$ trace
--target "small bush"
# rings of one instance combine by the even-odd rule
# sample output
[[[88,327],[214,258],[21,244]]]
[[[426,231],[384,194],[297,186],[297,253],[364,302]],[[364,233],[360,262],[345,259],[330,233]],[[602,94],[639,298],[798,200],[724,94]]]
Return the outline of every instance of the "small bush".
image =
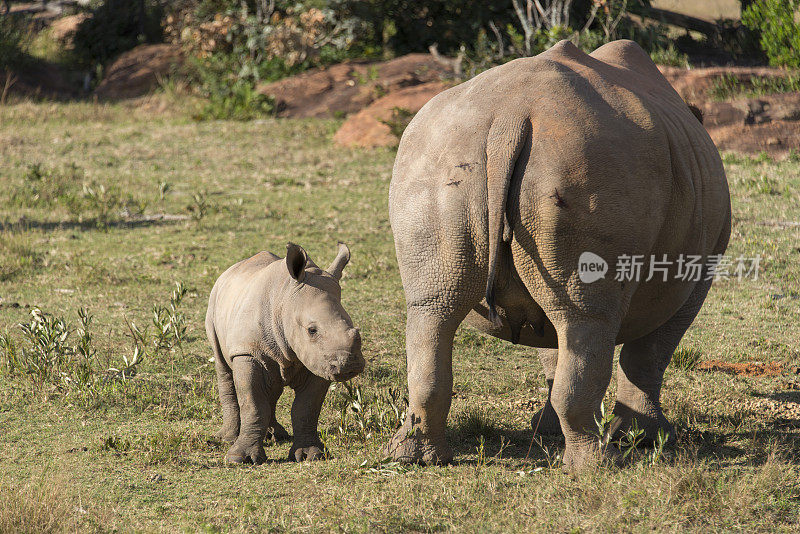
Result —
[[[29,36],[28,28],[24,19],[16,16],[4,15],[0,17],[0,71],[19,66],[24,57],[24,52]]]
[[[415,115],[415,113],[405,108],[399,107],[394,107],[392,110],[392,114],[389,119],[379,121],[381,122],[389,127],[391,133],[400,140],[406,128]]]
[[[702,357],[702,351],[695,349],[679,349],[673,353],[671,362],[673,366],[679,369],[688,371],[696,368]]]
[[[654,63],[661,65],[674,66],[674,67],[687,68],[689,64],[687,55],[677,50],[674,46],[670,44],[666,47],[662,48],[656,48],[650,51],[650,56]]]
[[[28,165],[21,182],[11,189],[8,200],[13,205],[28,207],[49,208],[62,207],[81,222],[92,221],[102,227],[121,218],[141,214],[146,207],[146,202],[129,194],[124,195],[117,188],[86,179],[85,171],[76,165],[72,164],[56,168],[47,168],[38,163]]]
[[[784,66],[792,68],[800,68],[800,21],[798,21],[798,12],[800,5],[799,0],[756,0],[742,12],[742,21],[748,28],[761,33],[760,43],[769,60],[770,64],[777,66]]]
[[[755,98],[763,95],[793,92],[800,92],[800,75],[790,75],[783,77],[765,77],[753,76],[744,82],[732,74],[727,74],[715,80],[710,90],[710,94],[713,99],[719,101],[742,97],[749,98]]]

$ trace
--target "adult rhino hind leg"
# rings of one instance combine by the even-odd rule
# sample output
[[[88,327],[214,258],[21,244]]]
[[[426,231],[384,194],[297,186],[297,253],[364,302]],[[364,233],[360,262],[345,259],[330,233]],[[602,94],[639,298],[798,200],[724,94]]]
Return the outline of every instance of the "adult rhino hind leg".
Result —
[[[557,415],[552,405],[551,398],[553,385],[558,357],[558,349],[543,349],[538,349],[538,356],[543,367],[548,389],[548,397],[544,406],[534,414],[531,420],[531,425],[537,435],[557,436],[562,434],[560,423]]]
[[[439,234],[428,232],[425,226],[434,226],[434,221],[418,221],[413,217],[401,217],[397,210],[392,221],[401,276],[405,293],[407,314],[406,335],[407,373],[409,393],[409,405],[405,422],[387,444],[387,453],[399,461],[432,465],[452,462],[453,453],[445,437],[446,422],[451,404],[453,383],[452,362],[453,341],[456,330],[472,308],[481,300],[485,277],[470,259],[476,257],[468,230],[457,227],[444,227]],[[426,217],[435,210],[422,207],[420,212]]]
[[[452,348],[454,336],[458,323],[430,313],[423,308],[410,307],[408,311],[406,335],[409,397],[409,406],[405,422],[392,438],[387,446],[387,453],[399,461],[429,465],[451,463],[454,454],[445,437],[446,422],[451,404],[453,380],[452,367]]]
[[[599,416],[599,408],[611,378],[614,347],[619,325],[600,320],[580,317],[571,317],[555,322],[559,342],[558,357],[551,395],[552,405],[559,418],[565,438],[566,447],[563,458],[564,468],[569,471],[578,471],[606,461],[619,465],[621,454],[612,446],[602,446],[596,421]]]
[[[711,280],[700,280],[685,303],[668,321],[646,336],[624,344],[620,356],[617,373],[617,395],[614,412],[622,421],[619,427],[618,436],[632,427],[635,421],[638,428],[644,431],[644,440],[649,443],[655,442],[659,429],[669,436],[666,444],[673,444],[675,440],[675,432],[673,426],[662,413],[660,397],[664,373],[678,344],[700,310],[711,286]]]

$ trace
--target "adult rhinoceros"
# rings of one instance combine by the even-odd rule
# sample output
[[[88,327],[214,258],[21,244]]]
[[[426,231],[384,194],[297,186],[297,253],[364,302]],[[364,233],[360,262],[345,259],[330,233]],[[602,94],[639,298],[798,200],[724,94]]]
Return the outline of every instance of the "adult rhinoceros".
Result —
[[[539,350],[551,389],[541,426],[563,431],[566,442],[564,468],[578,469],[619,453],[599,445],[595,419],[611,378],[614,346],[624,344],[619,362],[616,412],[623,429],[635,420],[651,439],[662,429],[674,434],[659,405],[663,374],[679,341],[699,311],[714,278],[713,258],[725,252],[730,232],[730,198],[720,155],[700,122],[637,43],[614,41],[587,55],[565,40],[542,54],[496,67],[433,98],[410,122],[400,142],[389,193],[390,217],[407,305],[407,356],[410,405],[404,425],[391,440],[387,449],[396,459],[426,463],[449,462],[453,456],[444,434],[452,393],[452,346],[456,328],[466,318],[471,325],[491,335],[525,345],[558,350]],[[608,261],[606,275],[592,282],[580,280],[579,257]],[[640,277],[621,268],[626,264],[645,263]],[[702,265],[702,271],[686,276],[687,264]],[[597,276],[603,274],[602,262],[596,260]]]

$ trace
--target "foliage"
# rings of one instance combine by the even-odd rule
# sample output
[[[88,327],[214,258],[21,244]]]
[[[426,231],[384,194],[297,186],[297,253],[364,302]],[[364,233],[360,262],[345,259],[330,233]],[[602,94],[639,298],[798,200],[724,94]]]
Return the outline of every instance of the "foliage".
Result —
[[[0,334],[0,374],[12,379],[20,379],[30,384],[38,391],[51,389],[68,395],[75,392],[89,398],[105,394],[117,383],[133,378],[145,357],[168,352],[175,346],[180,347],[187,335],[186,316],[178,309],[186,292],[185,286],[179,281],[171,294],[168,306],[157,305],[153,307],[153,337],[149,336],[147,327],[142,331],[132,322],[127,322],[132,344],[132,355],[122,354],[122,365],[110,366],[110,356],[101,363],[91,327],[94,318],[84,307],[77,310],[78,324],[75,328],[62,317],[50,315],[37,308],[31,310],[29,321],[17,325],[22,334],[21,340],[7,331]]]
[[[670,44],[665,47],[658,47],[651,49],[650,56],[654,63],[660,65],[664,65],[685,68],[689,68],[688,57],[689,56],[679,51],[674,45]]]
[[[79,25],[74,38],[74,54],[77,62],[85,67],[93,67],[103,65],[121,53],[145,42],[158,42],[162,37],[161,25],[162,11],[161,3],[157,0],[104,0],[92,10],[91,16]]]
[[[22,183],[12,187],[9,192],[9,201],[13,204],[24,207],[63,207],[81,222],[93,222],[100,226],[104,226],[125,216],[138,215],[144,212],[147,203],[129,194],[123,194],[118,187],[108,185],[87,179],[84,169],[73,163],[57,168],[47,168],[39,163],[33,163],[28,165],[23,177]]]
[[[381,120],[382,123],[388,126],[392,134],[399,139],[401,138],[403,133],[408,125],[415,115],[415,113],[403,107],[394,107],[390,118],[386,120]]]
[[[256,90],[257,83],[276,80],[316,65],[338,62],[353,54],[362,55],[363,50],[356,50],[359,20],[351,19],[339,19],[331,9],[304,8],[298,5],[279,10],[263,7],[259,1],[254,11],[245,3],[239,7],[227,6],[227,2],[204,2],[192,9],[172,12],[166,19],[166,34],[170,40],[180,44],[189,58],[188,76],[207,101],[195,115],[198,120],[231,118],[237,120],[246,120],[270,114],[273,110],[271,99]]]
[[[747,80],[742,80],[733,74],[727,74],[714,81],[709,93],[714,100],[723,101],[733,98],[756,98],[763,95],[793,92],[800,92],[800,75],[792,74],[785,76],[752,76]]]
[[[689,371],[695,369],[701,360],[703,354],[701,350],[696,349],[680,349],[674,352],[671,361],[672,365],[677,368],[682,370]]]
[[[12,67],[17,67],[24,57],[24,51],[29,38],[28,26],[24,18],[13,16],[4,15],[0,17],[0,72]]]
[[[339,413],[339,419],[338,430],[340,434],[353,436],[364,441],[375,433],[389,435],[401,426],[405,418],[408,405],[407,394],[403,394],[399,389],[388,387],[366,392],[360,386],[349,381],[341,384],[335,384],[331,388],[335,395],[332,400]]]
[[[756,0],[742,12],[742,22],[751,29],[760,32],[760,43],[772,65],[794,68],[800,68],[800,21],[798,21],[798,11],[800,7],[798,0]]]

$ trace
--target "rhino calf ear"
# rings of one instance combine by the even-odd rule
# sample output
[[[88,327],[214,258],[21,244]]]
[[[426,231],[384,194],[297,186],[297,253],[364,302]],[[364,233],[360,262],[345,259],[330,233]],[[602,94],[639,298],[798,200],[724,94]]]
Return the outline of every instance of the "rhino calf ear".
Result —
[[[286,265],[290,275],[294,279],[298,282],[302,282],[305,276],[305,269],[308,259],[306,251],[300,246],[293,243],[288,243],[287,246]]]
[[[336,257],[330,266],[327,270],[334,278],[338,280],[340,279],[344,268],[348,263],[350,259],[350,251],[346,244],[339,242],[338,245],[338,252]]]

